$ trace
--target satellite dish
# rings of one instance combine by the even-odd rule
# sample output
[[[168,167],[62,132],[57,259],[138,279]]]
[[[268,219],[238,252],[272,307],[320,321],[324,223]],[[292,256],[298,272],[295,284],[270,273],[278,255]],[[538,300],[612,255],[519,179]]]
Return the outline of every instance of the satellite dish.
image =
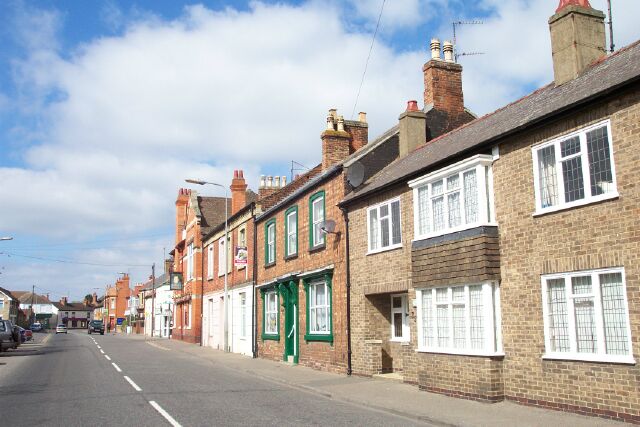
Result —
[[[361,162],[357,161],[348,167],[347,172],[347,181],[351,187],[355,189],[362,184],[364,178],[365,168]]]
[[[321,230],[325,232],[326,233],[334,233],[336,226],[336,222],[333,220],[326,220],[321,227]]]

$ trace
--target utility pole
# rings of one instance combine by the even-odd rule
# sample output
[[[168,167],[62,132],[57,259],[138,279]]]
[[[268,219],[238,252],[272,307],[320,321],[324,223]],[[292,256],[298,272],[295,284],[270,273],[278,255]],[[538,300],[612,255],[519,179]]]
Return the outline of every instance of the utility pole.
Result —
[[[32,319],[31,324],[35,323],[35,319],[34,306],[35,285],[33,285],[32,288],[31,307],[31,313]]]
[[[151,331],[151,335],[153,338],[154,334],[155,324],[155,263],[153,263],[152,266],[152,316],[152,320],[151,324],[152,326]]]

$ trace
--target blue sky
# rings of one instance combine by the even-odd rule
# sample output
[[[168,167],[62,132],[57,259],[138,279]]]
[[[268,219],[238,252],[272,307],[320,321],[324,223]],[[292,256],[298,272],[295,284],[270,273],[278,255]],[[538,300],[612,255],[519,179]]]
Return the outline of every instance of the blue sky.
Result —
[[[215,1],[185,2],[173,0],[120,1],[52,0],[7,0],[0,3],[0,159],[0,236],[11,235],[15,240],[0,243],[0,287],[29,290],[33,284],[57,297],[67,294],[74,299],[114,281],[120,271],[130,271],[134,283],[146,279],[152,262],[162,266],[163,252],[172,248],[174,198],[187,177],[229,183],[234,169],[243,169],[250,187],[256,190],[260,174],[288,175],[291,160],[313,167],[320,159],[319,137],[329,107],[350,118],[382,0],[279,1]],[[408,99],[417,99],[422,107],[422,65],[428,58],[427,48],[430,38],[451,39],[451,21],[482,20],[485,24],[460,26],[457,50],[486,54],[462,58],[465,102],[476,114],[483,115],[553,80],[547,20],[557,6],[558,0],[387,0],[356,112],[366,110],[372,138],[395,124]],[[634,18],[640,10],[636,0],[613,0],[617,48],[640,38]],[[593,6],[604,11],[606,0],[591,0]],[[212,188],[205,195],[222,195]]]

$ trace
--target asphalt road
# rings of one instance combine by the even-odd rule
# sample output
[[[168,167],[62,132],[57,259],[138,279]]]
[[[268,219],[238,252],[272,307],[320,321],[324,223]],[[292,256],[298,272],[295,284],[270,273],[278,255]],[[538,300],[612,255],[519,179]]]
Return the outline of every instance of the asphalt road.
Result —
[[[259,379],[192,355],[166,351],[140,340],[123,340],[110,335],[89,335],[82,331],[71,331],[66,335],[36,334],[36,343],[21,346],[18,350],[0,353],[0,426],[160,426],[164,425],[201,426],[265,426],[272,425],[285,426],[318,425],[399,426],[424,425],[410,419],[335,400],[309,392]]]

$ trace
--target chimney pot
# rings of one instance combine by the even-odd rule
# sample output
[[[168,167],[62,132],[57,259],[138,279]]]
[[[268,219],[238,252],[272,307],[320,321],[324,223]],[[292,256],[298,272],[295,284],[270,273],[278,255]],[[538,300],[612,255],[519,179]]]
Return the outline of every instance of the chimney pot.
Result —
[[[274,179],[274,187],[279,188],[280,188],[280,178],[279,176],[275,176]]]
[[[285,187],[286,185],[286,176],[282,176],[281,179],[281,187]]]
[[[260,175],[260,182],[259,186],[260,188],[264,188],[266,185],[265,179],[265,175]]]
[[[326,120],[327,124],[327,130],[334,130],[334,121],[333,116],[329,113]]]
[[[419,111],[418,105],[416,100],[411,100],[407,102],[407,106],[406,111]]]
[[[453,43],[450,41],[445,41],[443,45],[444,59],[447,62],[454,62],[453,47]]]
[[[435,38],[434,37],[431,41],[430,46],[431,54],[431,58],[434,59],[440,60],[441,59],[440,50],[440,43],[439,39]]]
[[[238,178],[238,170],[234,170],[234,178]]]
[[[329,115],[335,120],[333,121],[337,120],[337,109],[333,108],[329,110]]]
[[[592,8],[588,0],[560,0],[560,2],[557,9],[556,8],[556,13],[557,13],[564,8],[570,5],[574,5],[579,6],[586,8]]]
[[[243,170],[239,170],[239,178],[244,178],[243,174]]]
[[[367,119],[366,114],[366,112],[359,112],[358,120],[363,123],[366,123]]]
[[[267,188],[269,188],[273,187],[273,178],[272,176],[268,176],[267,179]]]
[[[337,130],[340,131],[344,132],[344,119],[342,115],[338,117],[338,126]]]

